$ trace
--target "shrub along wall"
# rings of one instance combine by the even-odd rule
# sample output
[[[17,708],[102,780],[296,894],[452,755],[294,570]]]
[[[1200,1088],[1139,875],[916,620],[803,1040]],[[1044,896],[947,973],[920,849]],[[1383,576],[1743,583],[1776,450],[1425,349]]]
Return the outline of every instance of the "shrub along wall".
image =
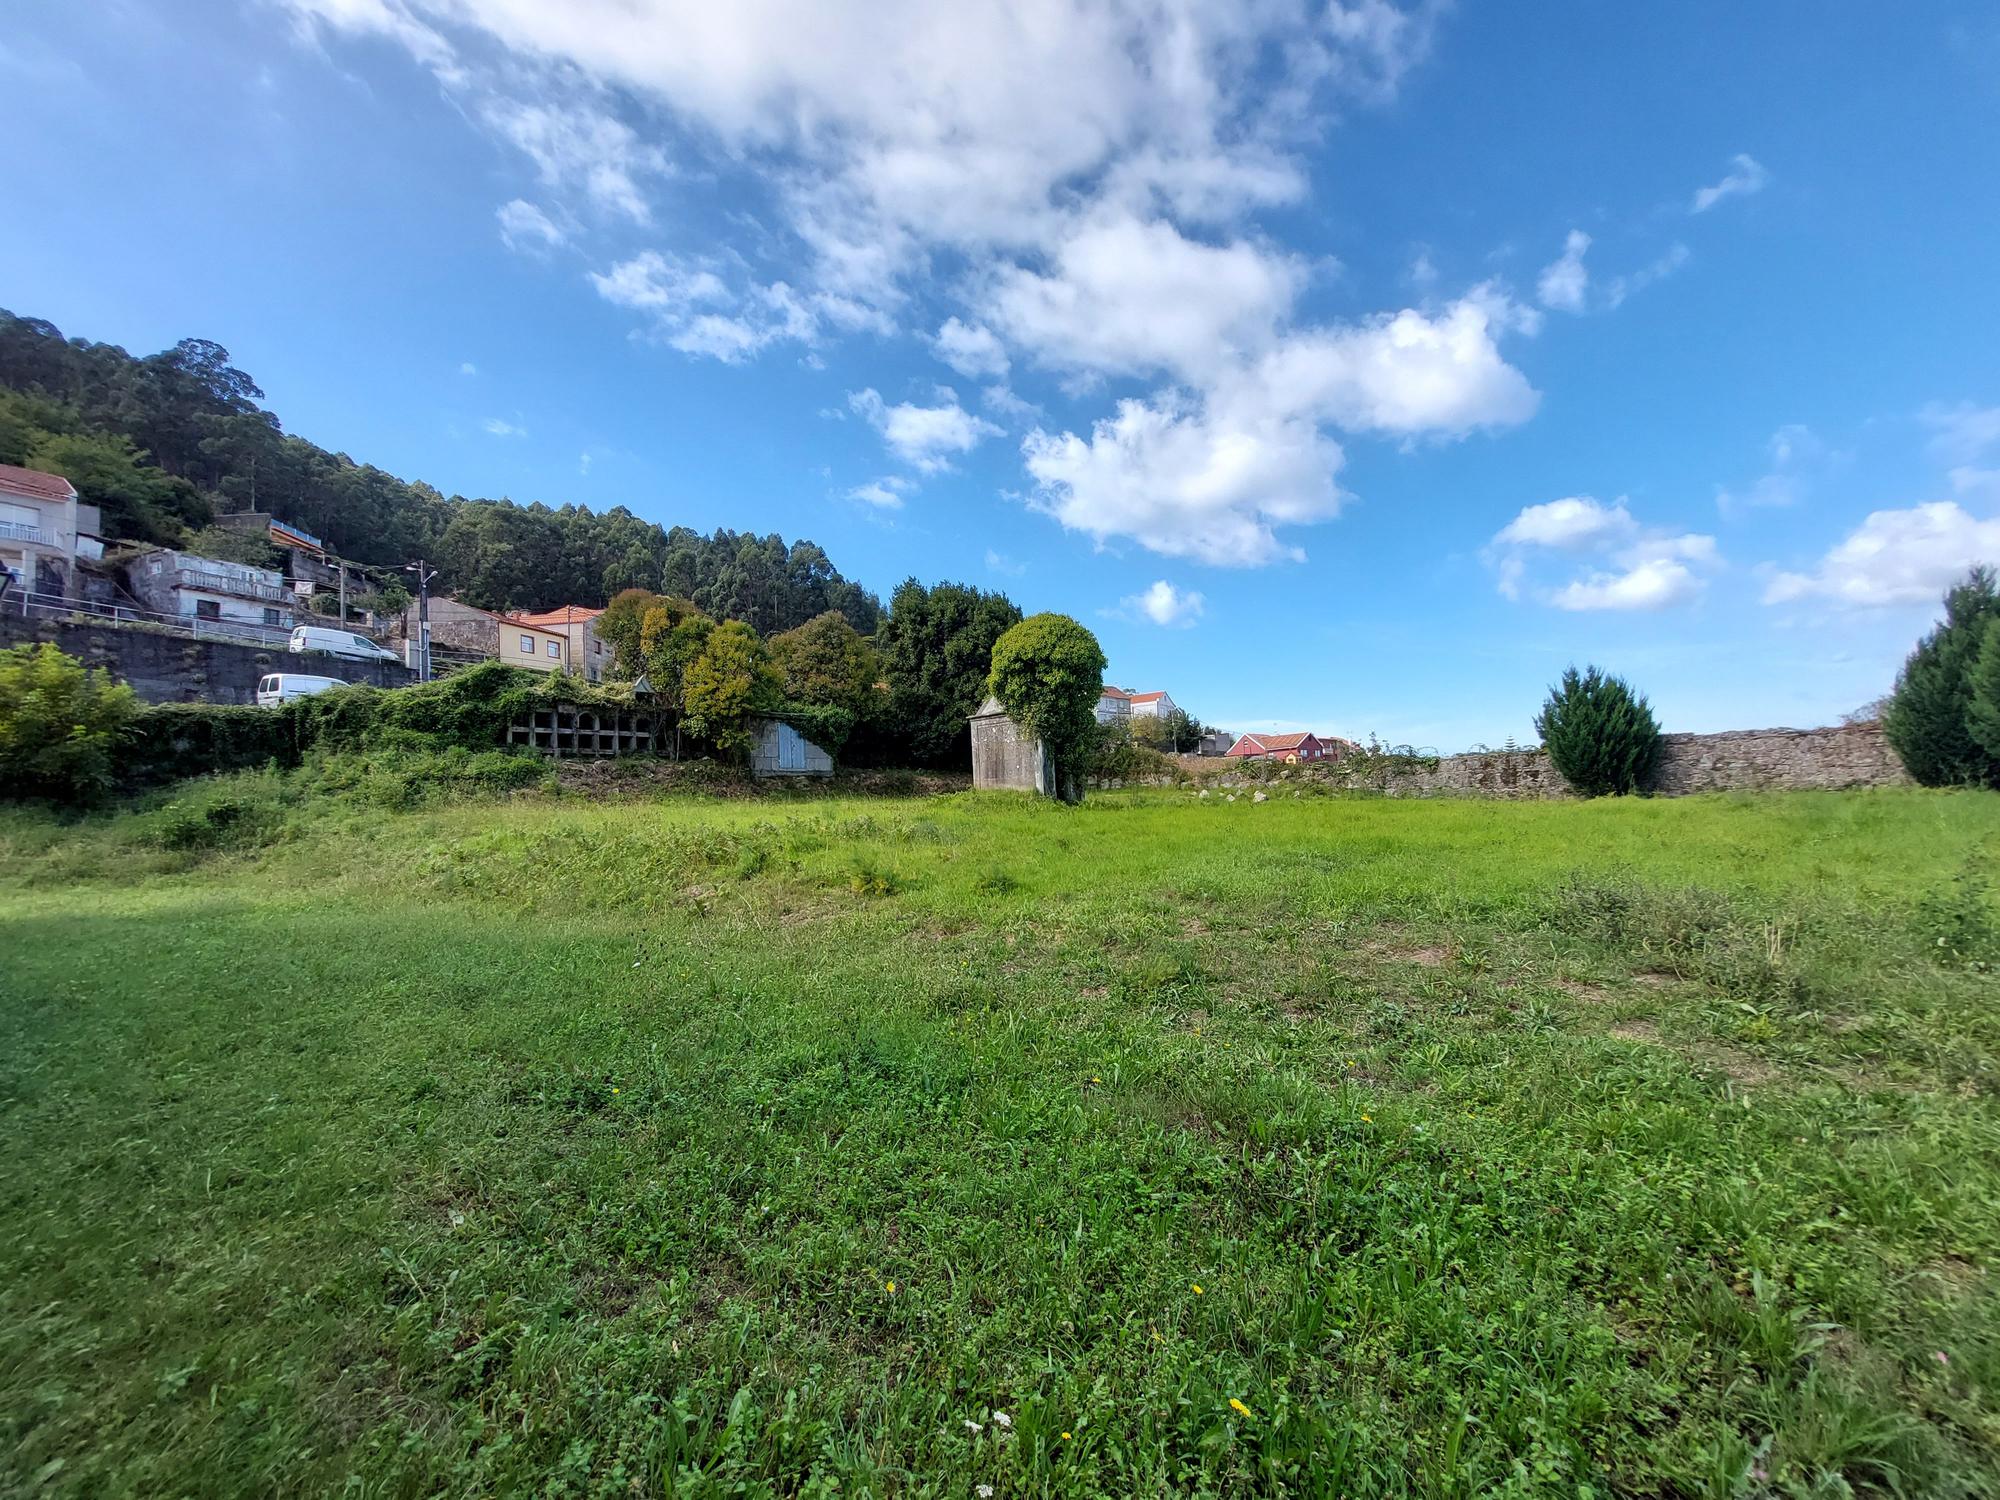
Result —
[[[129,786],[142,786],[200,774],[258,767],[274,761],[290,767],[313,749],[347,751],[374,748],[485,751],[501,746],[509,723],[552,701],[628,706],[608,689],[490,662],[437,682],[388,691],[361,684],[300,699],[275,709],[212,704],[158,705],[139,714],[119,757],[120,779]]]

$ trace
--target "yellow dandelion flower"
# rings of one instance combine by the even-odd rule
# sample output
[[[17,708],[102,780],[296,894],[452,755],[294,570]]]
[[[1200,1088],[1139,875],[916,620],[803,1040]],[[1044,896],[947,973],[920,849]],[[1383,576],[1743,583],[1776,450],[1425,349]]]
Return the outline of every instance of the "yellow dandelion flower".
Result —
[[[893,1280],[889,1280],[886,1284],[886,1289],[887,1293],[893,1295],[897,1289],[896,1284]]]
[[[1239,1399],[1231,1397],[1228,1404],[1236,1411],[1247,1419],[1253,1415],[1250,1409]]]
[[[1363,1123],[1372,1123],[1372,1117],[1364,1113],[1360,1117]]]
[[[1063,1431],[1060,1438],[1064,1441],[1069,1441],[1073,1438],[1071,1432],[1067,1431]]]
[[[1192,1290],[1196,1295],[1204,1295],[1204,1289],[1199,1283],[1191,1283]]]
[[[1093,1084],[1097,1084],[1101,1083],[1101,1077],[1097,1075],[1093,1075],[1091,1081]]]

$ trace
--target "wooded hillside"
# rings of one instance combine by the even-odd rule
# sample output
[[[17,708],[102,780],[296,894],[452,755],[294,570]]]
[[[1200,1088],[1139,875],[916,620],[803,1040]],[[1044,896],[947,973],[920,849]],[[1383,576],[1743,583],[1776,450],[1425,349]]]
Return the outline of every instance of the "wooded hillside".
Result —
[[[740,619],[767,633],[787,630],[834,609],[864,633],[874,633],[882,612],[877,596],[843,577],[817,543],[719,529],[710,535],[642,520],[620,505],[607,511],[445,495],[427,483],[405,480],[285,432],[252,377],[231,365],[228,350],[208,340],[186,338],[169,350],[138,358],[118,346],[65,337],[53,324],[0,310],[0,461],[63,473],[118,537],[173,545],[223,511],[263,510],[314,533],[353,561],[395,568],[422,555],[442,569],[439,587],[487,609],[545,608],[568,602],[601,603],[623,589],[642,588],[691,599],[717,619]]]

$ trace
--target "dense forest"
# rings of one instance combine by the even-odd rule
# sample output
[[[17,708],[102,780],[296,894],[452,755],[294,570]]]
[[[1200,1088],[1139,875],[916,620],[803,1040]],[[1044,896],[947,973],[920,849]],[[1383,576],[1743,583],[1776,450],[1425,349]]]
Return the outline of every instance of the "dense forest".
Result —
[[[138,358],[115,345],[66,338],[50,323],[0,310],[0,461],[61,473],[103,511],[106,531],[119,538],[173,545],[222,513],[261,509],[306,529],[355,562],[395,569],[421,555],[441,569],[439,588],[483,607],[539,609],[572,602],[599,605],[621,590],[637,588],[688,598],[716,619],[740,619],[764,633],[787,631],[832,609],[865,634],[875,633],[883,612],[876,596],[843,576],[812,541],[719,530],[710,535],[644,521],[620,505],[605,512],[446,495],[285,433],[251,376],[231,366],[228,350],[207,340],[187,339],[160,353]]]

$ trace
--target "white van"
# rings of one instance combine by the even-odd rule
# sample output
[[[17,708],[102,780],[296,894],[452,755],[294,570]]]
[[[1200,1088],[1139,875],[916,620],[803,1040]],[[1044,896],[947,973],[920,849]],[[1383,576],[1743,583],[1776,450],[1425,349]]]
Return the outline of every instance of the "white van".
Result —
[[[299,626],[292,631],[289,640],[289,650],[294,653],[318,651],[353,660],[398,662],[400,658],[393,652],[364,636],[344,630],[326,627]]]
[[[261,707],[273,707],[300,698],[347,685],[343,680],[320,676],[296,674],[271,674],[260,678],[255,695],[255,703]]]

